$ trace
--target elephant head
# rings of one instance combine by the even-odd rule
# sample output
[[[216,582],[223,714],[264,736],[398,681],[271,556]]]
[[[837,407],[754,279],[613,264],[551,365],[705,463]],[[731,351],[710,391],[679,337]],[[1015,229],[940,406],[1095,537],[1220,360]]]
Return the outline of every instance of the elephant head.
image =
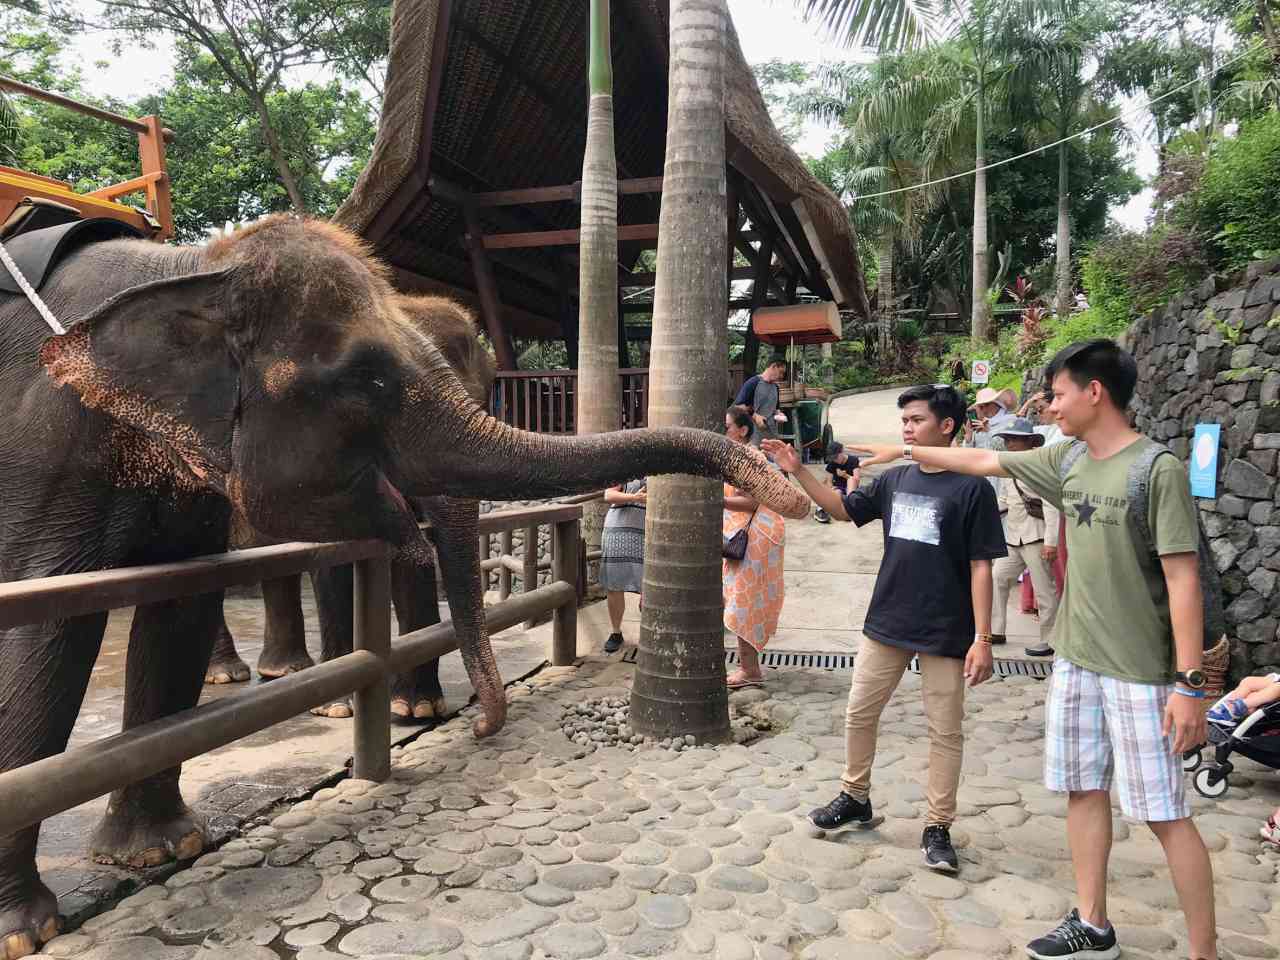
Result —
[[[471,313],[455,301],[444,297],[428,295],[400,294],[394,298],[394,304],[414,327],[434,343],[471,398],[481,405],[486,404],[496,376],[496,366],[492,355],[483,345],[478,337],[475,320]]]
[[[270,537],[320,540],[378,538],[410,550],[425,543],[406,497],[443,495],[476,499],[526,499],[593,491],[639,476],[678,472],[725,478],[787,517],[807,516],[808,500],[754,450],[707,431],[688,429],[637,430],[585,437],[553,437],[522,432],[490,417],[482,405],[486,377],[465,387],[436,343],[412,321],[416,302],[394,294],[386,273],[357,238],[329,223],[278,216],[168,260],[183,265],[178,274],[132,287],[109,299],[65,334],[45,341],[40,358],[55,383],[76,391],[84,404],[141,433],[164,451],[174,480],[220,491],[252,528]],[[454,307],[426,311],[456,331],[467,315]]]

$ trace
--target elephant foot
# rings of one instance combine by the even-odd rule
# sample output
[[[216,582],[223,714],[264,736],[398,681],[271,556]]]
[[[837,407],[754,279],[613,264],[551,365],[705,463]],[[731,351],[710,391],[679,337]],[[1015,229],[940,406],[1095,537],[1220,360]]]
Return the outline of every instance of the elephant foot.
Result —
[[[44,884],[36,880],[29,893],[12,905],[0,909],[0,960],[15,960],[36,953],[43,944],[57,936],[59,931],[59,922],[56,897]]]
[[[260,676],[265,679],[274,679],[307,669],[315,665],[314,661],[305,651],[276,658],[269,658],[265,650],[258,662],[257,669]]]
[[[135,868],[154,867],[168,862],[194,859],[206,849],[207,837],[205,818],[182,804],[177,813],[162,819],[121,813],[113,806],[99,825],[90,843],[91,856],[95,862]]]
[[[230,657],[211,660],[206,672],[205,684],[221,684],[245,682],[250,679],[251,672],[249,666],[237,655],[233,653]]]
[[[312,708],[310,712],[314,715],[334,719],[346,719],[354,716],[351,698],[344,698],[318,707]]]
[[[448,713],[445,697],[441,696],[433,698],[423,697],[414,703],[413,715],[415,719],[443,719]]]

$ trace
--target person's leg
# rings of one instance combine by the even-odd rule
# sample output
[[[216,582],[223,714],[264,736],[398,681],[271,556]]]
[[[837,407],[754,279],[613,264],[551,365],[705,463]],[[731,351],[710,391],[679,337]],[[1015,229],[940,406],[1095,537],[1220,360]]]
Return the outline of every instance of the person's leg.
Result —
[[[607,591],[607,607],[613,633],[620,633],[623,618],[625,611],[625,594],[621,591]]]
[[[747,681],[759,681],[763,679],[757,650],[748,642],[739,636],[737,640],[738,657],[740,666],[741,679]]]
[[[1109,790],[1070,791],[1068,798],[1067,833],[1077,891],[1077,901],[1081,918],[1100,930],[1106,930],[1109,925],[1107,910],[1107,870],[1112,841],[1112,814]]]
[[[1241,687],[1248,683],[1249,687],[1243,699],[1250,711],[1280,700],[1280,680],[1276,680],[1273,675],[1262,677],[1251,677],[1242,682]]]
[[[1212,868],[1202,839],[1192,821],[1180,756],[1174,752],[1172,739],[1163,729],[1164,713],[1173,686],[1129,682],[1103,677],[1103,702],[1116,760],[1117,784],[1122,813],[1132,819],[1146,821],[1162,844],[1187,925],[1192,960],[1217,960]]]
[[[994,637],[1002,640],[1005,636],[1009,598],[1012,588],[1024,566],[1016,548],[1009,547],[1009,555],[997,559],[993,565],[993,574],[994,588],[991,621],[991,631]]]
[[[1173,883],[1186,920],[1189,938],[1191,960],[1216,960],[1217,956],[1213,873],[1208,851],[1193,821],[1188,817],[1171,821],[1154,821],[1147,823],[1163,847]]]
[[[1034,588],[1039,614],[1040,646],[1033,651],[1041,655],[1049,655],[1052,650],[1054,629],[1059,606],[1059,601],[1054,584],[1052,569],[1041,553],[1042,544],[1033,544],[1022,548],[1022,557],[1027,566]]]
[[[928,807],[926,824],[949,826],[955,819],[957,794],[963,758],[964,678],[964,661],[956,658],[920,655],[923,695],[930,740],[927,794]]]
[[[842,779],[843,791],[857,800],[866,801],[869,795],[872,765],[874,760],[880,715],[899,682],[911,658],[910,652],[864,637],[855,659],[855,668],[846,710],[846,766]]]

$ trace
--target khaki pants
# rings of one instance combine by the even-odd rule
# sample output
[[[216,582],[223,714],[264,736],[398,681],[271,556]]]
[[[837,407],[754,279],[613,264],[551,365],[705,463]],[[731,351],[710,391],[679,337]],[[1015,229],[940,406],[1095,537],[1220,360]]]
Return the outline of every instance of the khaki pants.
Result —
[[[1009,597],[1018,577],[1024,569],[1029,569],[1039,612],[1039,627],[1041,642],[1052,647],[1054,626],[1059,604],[1052,568],[1042,557],[1043,543],[1038,542],[1019,546],[1008,545],[1008,556],[997,559],[993,565],[994,592],[992,610],[992,634],[1005,635]]]
[[[949,825],[954,820],[963,753],[964,660],[954,658],[920,655],[923,684],[923,697],[930,738],[927,823]],[[868,798],[880,716],[913,656],[911,652],[864,638],[855,658],[855,668],[846,713],[846,767],[842,779],[844,791],[862,802]]]

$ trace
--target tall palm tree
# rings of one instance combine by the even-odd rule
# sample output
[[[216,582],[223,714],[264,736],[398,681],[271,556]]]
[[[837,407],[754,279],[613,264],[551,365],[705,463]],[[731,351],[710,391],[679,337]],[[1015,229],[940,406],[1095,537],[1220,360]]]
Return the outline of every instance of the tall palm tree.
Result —
[[[614,136],[610,26],[610,0],[591,0],[589,14],[589,114],[583,165],[581,195],[577,405],[577,432],[584,435],[621,429],[621,390],[618,372],[618,310],[617,171]],[[584,508],[583,534],[589,548],[598,549],[606,507],[595,501]]]
[[[669,102],[650,367],[649,425],[720,428],[727,391],[726,271],[727,257],[724,116],[725,59],[730,26],[726,0],[670,0]],[[723,646],[721,566],[722,491],[720,482],[685,476],[663,476],[649,480],[645,539],[644,598],[639,651],[631,700],[631,723],[638,733],[660,737],[687,733],[705,741],[725,740],[729,729]]]
[[[3,91],[0,91],[0,162],[7,166],[16,164],[18,140],[18,130],[17,113],[12,102]]]
[[[1014,67],[1008,87],[1012,115],[1035,119],[1054,140],[1063,140],[1088,119],[1097,121],[1106,107],[1095,94],[1100,75],[1085,76],[1087,63],[1099,53],[1098,43],[1113,25],[1100,4],[1086,0],[1057,0],[1057,8],[1049,19],[1021,37],[1022,54]],[[1055,281],[1055,308],[1059,317],[1066,317],[1072,309],[1071,236],[1069,209],[1069,143],[1058,144],[1058,182]]]
[[[972,254],[972,332],[974,339],[990,339],[994,333],[987,296],[990,279],[990,252],[988,248],[986,162],[985,140],[989,109],[1007,77],[1014,48],[1009,41],[1012,26],[1032,23],[1043,17],[1053,0],[804,0],[796,0],[809,14],[817,16],[851,45],[876,45],[884,52],[921,49],[935,45],[942,56],[943,74],[919,78],[921,88],[947,82],[955,88],[949,111],[934,125],[943,143],[954,140],[961,131],[970,132],[974,159],[974,182]]]

